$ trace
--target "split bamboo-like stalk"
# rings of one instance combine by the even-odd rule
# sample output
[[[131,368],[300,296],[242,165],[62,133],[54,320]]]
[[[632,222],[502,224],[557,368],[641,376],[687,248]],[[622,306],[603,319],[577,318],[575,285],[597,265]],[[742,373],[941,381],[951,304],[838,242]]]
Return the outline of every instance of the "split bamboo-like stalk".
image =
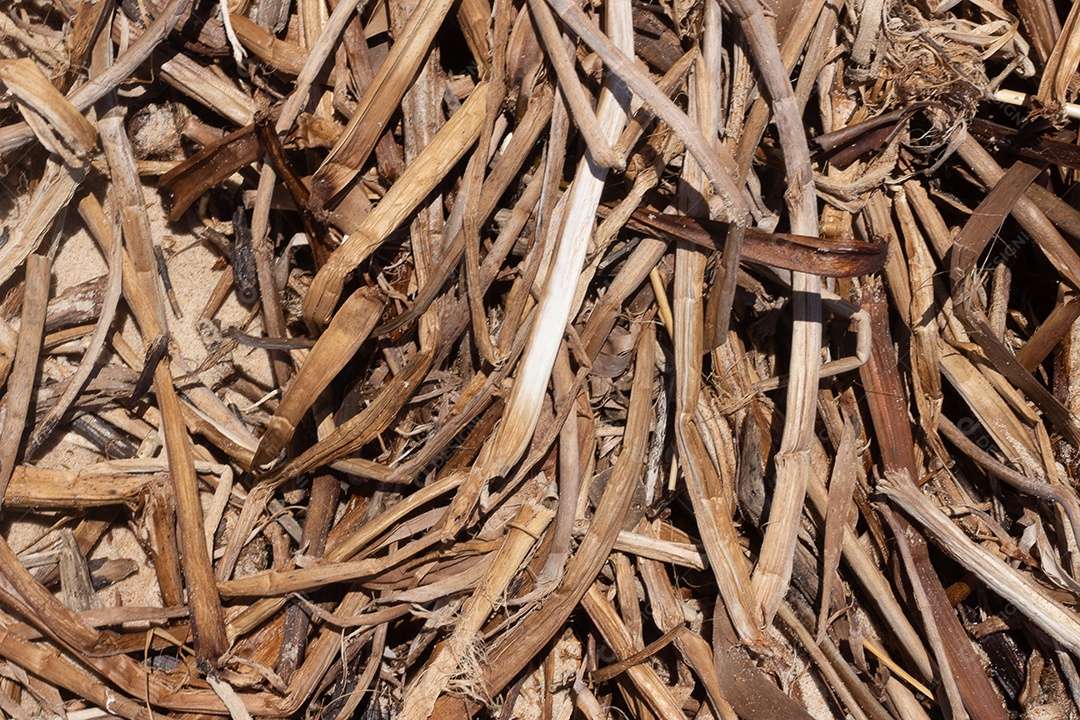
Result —
[[[526,347],[502,421],[493,438],[484,448],[466,483],[458,491],[443,530],[446,535],[454,534],[466,521],[483,487],[491,478],[504,475],[521,458],[536,427],[541,405],[564,329],[569,318],[574,296],[566,290],[576,286],[575,279],[580,273],[606,173],[600,162],[587,155],[581,161],[569,190],[560,223],[550,226],[558,235],[551,243],[559,249],[544,282],[545,290],[541,296]],[[610,144],[615,141],[622,129],[629,96],[627,89],[620,80],[613,79],[605,85],[598,104],[597,119]],[[616,5],[610,9],[611,36],[626,49],[631,40],[629,8]]]

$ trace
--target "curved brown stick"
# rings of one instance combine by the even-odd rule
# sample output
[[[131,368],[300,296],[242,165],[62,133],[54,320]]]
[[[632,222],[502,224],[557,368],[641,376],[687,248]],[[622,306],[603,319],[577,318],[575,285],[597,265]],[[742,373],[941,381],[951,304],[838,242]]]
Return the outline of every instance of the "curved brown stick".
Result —
[[[772,233],[747,227],[741,255],[745,261],[828,277],[854,277],[876,272],[883,267],[887,252],[886,243],[868,243],[852,240],[840,240],[782,233]],[[634,212],[626,226],[634,231],[653,234],[670,241],[683,240],[710,250],[723,250],[728,224],[722,222],[639,210]],[[456,238],[448,249],[446,260],[432,279],[421,288],[412,306],[390,321],[376,328],[372,334],[376,336],[384,335],[400,328],[419,317],[435,298],[455,270],[464,252],[463,243]],[[597,210],[605,218],[611,209],[602,204]]]
[[[853,240],[838,240],[783,233],[771,233],[747,227],[741,256],[747,261],[827,277],[852,277],[869,274],[883,268],[888,246],[884,243],[869,243]],[[670,240],[683,240],[708,249],[722,250],[728,227],[728,223],[663,213],[656,213],[639,210],[634,212],[626,226],[638,232],[653,233]]]

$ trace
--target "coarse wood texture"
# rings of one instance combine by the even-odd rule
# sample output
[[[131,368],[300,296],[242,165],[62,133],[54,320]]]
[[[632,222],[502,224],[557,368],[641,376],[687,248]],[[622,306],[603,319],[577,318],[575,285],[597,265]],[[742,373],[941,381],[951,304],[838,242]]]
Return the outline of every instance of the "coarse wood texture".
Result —
[[[808,2],[741,0],[579,3],[573,0],[22,0],[0,7],[0,715],[16,718],[500,718],[941,719],[1080,717],[1080,212],[1077,205],[1080,6],[1046,0]]]

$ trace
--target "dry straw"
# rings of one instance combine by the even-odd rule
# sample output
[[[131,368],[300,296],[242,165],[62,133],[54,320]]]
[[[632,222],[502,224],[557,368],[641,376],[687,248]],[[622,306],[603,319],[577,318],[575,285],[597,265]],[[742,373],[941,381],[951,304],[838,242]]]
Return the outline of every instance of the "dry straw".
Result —
[[[1078,454],[1080,215],[1069,199],[1080,165],[1075,126],[1080,11],[1045,2],[699,2],[579,4],[569,0],[110,2],[33,0],[0,10],[0,383],[0,509],[0,713],[14,717],[439,717],[949,718],[1066,717],[1080,713]]]

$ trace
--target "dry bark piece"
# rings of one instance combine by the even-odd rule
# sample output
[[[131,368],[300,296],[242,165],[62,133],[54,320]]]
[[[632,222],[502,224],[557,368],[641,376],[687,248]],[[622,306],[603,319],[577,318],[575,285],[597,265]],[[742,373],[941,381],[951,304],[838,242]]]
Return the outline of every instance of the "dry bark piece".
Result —
[[[209,189],[216,186],[242,168],[256,161],[259,147],[254,130],[254,124],[235,131],[206,147],[159,178],[159,186],[171,192],[172,196],[169,218],[174,221],[178,220],[195,201]]]

